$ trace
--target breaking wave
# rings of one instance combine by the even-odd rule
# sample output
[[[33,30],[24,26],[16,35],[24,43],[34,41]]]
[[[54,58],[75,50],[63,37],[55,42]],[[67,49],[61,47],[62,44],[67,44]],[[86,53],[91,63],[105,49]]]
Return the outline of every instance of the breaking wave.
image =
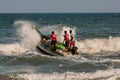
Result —
[[[17,28],[17,33],[16,33],[20,39],[19,42],[11,44],[0,44],[0,51],[4,53],[12,54],[19,53],[17,54],[21,53],[25,53],[27,51],[35,50],[36,46],[40,41],[40,37],[38,33],[35,29],[35,24],[33,22],[27,21],[15,21],[14,23],[14,27]],[[120,37],[114,37],[110,36],[109,38],[96,38],[92,39],[80,40],[81,41],[76,40],[76,46],[78,47],[78,51],[85,53],[98,53],[102,51],[116,51],[116,52],[120,50]],[[66,31],[73,30],[74,35],[76,35],[76,27],[72,27],[60,25],[53,25],[51,26],[43,26],[40,30],[42,33],[48,36],[50,36],[51,32],[52,31],[54,30],[57,36],[57,38],[59,42],[63,42],[63,37],[65,29]]]
[[[17,33],[16,33],[18,36],[20,40],[18,40],[20,41],[12,44],[0,44],[0,52],[7,54],[19,54],[27,52],[25,51],[30,51],[35,49],[36,46],[40,40],[40,36],[39,35],[35,30],[34,23],[27,21],[16,21],[14,22],[14,26],[17,30]]]

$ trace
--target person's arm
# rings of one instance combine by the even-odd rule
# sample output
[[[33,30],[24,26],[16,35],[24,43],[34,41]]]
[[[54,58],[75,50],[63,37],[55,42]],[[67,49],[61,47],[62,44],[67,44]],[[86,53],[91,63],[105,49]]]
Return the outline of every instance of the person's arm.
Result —
[[[63,40],[63,44],[65,41],[65,35],[63,35],[64,39]]]
[[[73,36],[72,35],[70,41],[74,40],[73,39]]]

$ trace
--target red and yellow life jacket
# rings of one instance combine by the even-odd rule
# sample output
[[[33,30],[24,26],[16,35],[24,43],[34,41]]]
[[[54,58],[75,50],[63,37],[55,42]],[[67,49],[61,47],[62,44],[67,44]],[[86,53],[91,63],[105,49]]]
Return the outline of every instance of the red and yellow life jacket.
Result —
[[[65,41],[69,41],[69,35],[67,34],[65,34]]]
[[[55,34],[52,34],[51,37],[53,41],[56,41],[57,39]]]

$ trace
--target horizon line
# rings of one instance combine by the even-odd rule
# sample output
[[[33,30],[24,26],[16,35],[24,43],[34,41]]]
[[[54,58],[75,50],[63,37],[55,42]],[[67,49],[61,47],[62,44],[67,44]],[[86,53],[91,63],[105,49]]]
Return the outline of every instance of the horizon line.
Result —
[[[54,13],[52,14],[56,13],[56,14],[59,13],[57,14],[62,13],[60,14],[64,13],[62,14],[69,13],[77,13],[75,14],[79,13],[77,14],[82,13],[120,13],[120,12],[5,12],[0,12],[0,14],[5,14],[9,13],[7,14],[12,13],[10,14],[14,13],[12,14],[16,13],[20,14],[18,13],[25,13],[29,14],[29,13],[31,14],[36,13],[37,14],[44,13],[42,14],[46,13],[44,14],[51,13],[51,14]]]

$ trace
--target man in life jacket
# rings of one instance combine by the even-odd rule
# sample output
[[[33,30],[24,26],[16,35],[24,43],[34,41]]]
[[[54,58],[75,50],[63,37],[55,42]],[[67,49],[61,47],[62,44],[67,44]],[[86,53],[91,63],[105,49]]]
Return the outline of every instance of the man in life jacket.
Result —
[[[55,48],[57,41],[57,37],[55,33],[53,32],[55,31],[52,31],[51,38],[51,47],[54,47]]]
[[[68,31],[70,32],[70,50],[73,55],[78,54],[77,51],[78,48],[75,46],[75,37],[73,33],[72,34],[72,30]]]
[[[75,45],[75,38],[73,32],[72,34],[72,30],[68,31],[70,32],[70,47],[76,46]]]
[[[64,35],[65,33],[64,37],[64,41],[63,42],[65,41],[65,46],[67,50],[69,47],[69,34],[67,34],[67,31],[64,31]]]

